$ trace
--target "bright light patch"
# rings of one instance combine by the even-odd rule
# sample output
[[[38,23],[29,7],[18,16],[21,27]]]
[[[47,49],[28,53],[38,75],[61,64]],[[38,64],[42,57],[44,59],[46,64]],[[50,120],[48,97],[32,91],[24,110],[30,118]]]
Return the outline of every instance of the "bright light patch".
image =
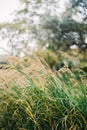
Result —
[[[17,8],[19,4],[18,0],[0,0],[0,22],[5,22],[13,18],[13,16],[11,16],[14,10],[17,9]]]

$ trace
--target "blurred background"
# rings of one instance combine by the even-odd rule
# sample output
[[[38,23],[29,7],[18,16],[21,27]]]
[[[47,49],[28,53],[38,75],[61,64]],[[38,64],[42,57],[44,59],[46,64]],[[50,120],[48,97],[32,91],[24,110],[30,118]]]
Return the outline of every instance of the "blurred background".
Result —
[[[10,0],[4,1],[6,0],[0,1],[0,59],[7,56],[15,56],[20,57],[36,55],[44,59],[52,69],[54,69],[58,70],[66,64],[71,69],[79,68],[87,72],[87,1],[81,0],[28,0]]]

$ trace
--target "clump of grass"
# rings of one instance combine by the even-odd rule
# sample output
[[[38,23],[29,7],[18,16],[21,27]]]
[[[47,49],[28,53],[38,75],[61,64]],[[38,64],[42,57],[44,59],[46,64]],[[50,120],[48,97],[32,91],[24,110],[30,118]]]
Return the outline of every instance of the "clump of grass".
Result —
[[[11,82],[7,84],[7,89],[3,87],[0,87],[0,129],[3,130],[87,130],[87,86],[86,86],[82,83],[80,79],[78,80],[76,75],[73,74],[68,68],[64,68],[60,71],[54,72],[51,71],[47,65],[43,65],[40,60],[36,59],[35,62],[30,64],[29,69],[27,68],[28,71],[24,71],[27,69],[18,69],[17,67],[17,71],[23,75],[27,80],[27,82],[26,86],[22,87],[18,84],[14,82]],[[35,63],[36,67],[34,65]]]

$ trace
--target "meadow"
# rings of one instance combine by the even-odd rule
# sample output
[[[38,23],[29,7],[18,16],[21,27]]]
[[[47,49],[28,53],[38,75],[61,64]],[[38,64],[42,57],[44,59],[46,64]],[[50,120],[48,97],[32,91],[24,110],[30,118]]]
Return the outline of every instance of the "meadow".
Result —
[[[0,130],[87,130],[87,83],[86,79],[87,77],[87,73],[84,72],[78,69],[77,68],[76,73],[73,72],[66,66],[57,71],[52,71],[45,61],[42,59],[25,57],[22,59],[16,58],[12,58],[12,57],[8,59],[8,63],[7,68],[0,69]]]

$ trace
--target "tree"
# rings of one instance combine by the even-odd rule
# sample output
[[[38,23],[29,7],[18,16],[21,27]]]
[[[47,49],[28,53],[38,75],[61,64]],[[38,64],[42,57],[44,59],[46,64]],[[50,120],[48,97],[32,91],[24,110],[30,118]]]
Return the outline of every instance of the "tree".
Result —
[[[19,9],[17,10],[15,14],[16,14],[14,20],[10,23],[4,23],[0,25],[0,32],[3,37],[8,39],[8,43],[11,45],[12,49],[11,54],[15,54],[15,50],[17,54],[20,54],[21,53],[20,50],[23,51],[27,52],[28,53],[30,51],[29,46],[32,42],[32,38],[34,42],[35,40],[36,42],[36,36],[35,36],[37,24],[38,26],[40,19],[41,16],[42,18],[43,14],[45,14],[46,11],[53,13],[55,9],[56,4],[58,3],[57,0],[51,1],[53,0],[47,0],[49,1],[43,0],[36,0],[32,1],[26,0],[18,0],[20,1],[20,5],[21,5]]]
[[[66,51],[71,48],[74,44],[79,50],[79,52],[84,52],[84,53],[86,57],[87,45],[87,19],[87,2],[85,1],[80,0],[76,0],[74,1],[70,0],[67,8],[64,14],[63,13],[62,19],[59,19],[57,15],[53,15],[55,16],[49,14],[45,15],[44,16],[42,19],[40,27],[42,27],[38,29],[40,33],[39,34],[39,41],[41,41],[42,45],[45,45],[46,47],[51,49],[55,51],[59,49],[63,49],[61,50]],[[78,19],[78,20],[75,18],[76,16]]]
[[[16,12],[16,16],[12,23],[9,23],[1,25],[1,35],[2,33],[4,37],[8,38],[10,37],[9,41],[12,46],[17,52],[19,54],[21,49],[25,52],[29,52],[29,46],[31,42],[32,44],[32,39],[39,45],[41,45],[41,47],[50,49],[54,51],[56,51],[59,49],[64,50],[62,51],[67,51],[71,46],[75,45],[79,48],[79,52],[80,51],[86,52],[87,48],[86,38],[87,32],[87,22],[86,18],[87,10],[87,2],[83,0],[68,0],[68,3],[66,7],[66,11],[62,14],[61,19],[60,16],[59,18],[57,13],[59,2],[58,0],[36,0],[32,1],[26,0],[20,0],[21,6]],[[83,16],[81,20],[79,22],[76,18],[75,20],[75,15],[77,18],[80,13],[80,16]],[[4,27],[4,31],[3,29]],[[26,47],[26,51],[25,49]]]

